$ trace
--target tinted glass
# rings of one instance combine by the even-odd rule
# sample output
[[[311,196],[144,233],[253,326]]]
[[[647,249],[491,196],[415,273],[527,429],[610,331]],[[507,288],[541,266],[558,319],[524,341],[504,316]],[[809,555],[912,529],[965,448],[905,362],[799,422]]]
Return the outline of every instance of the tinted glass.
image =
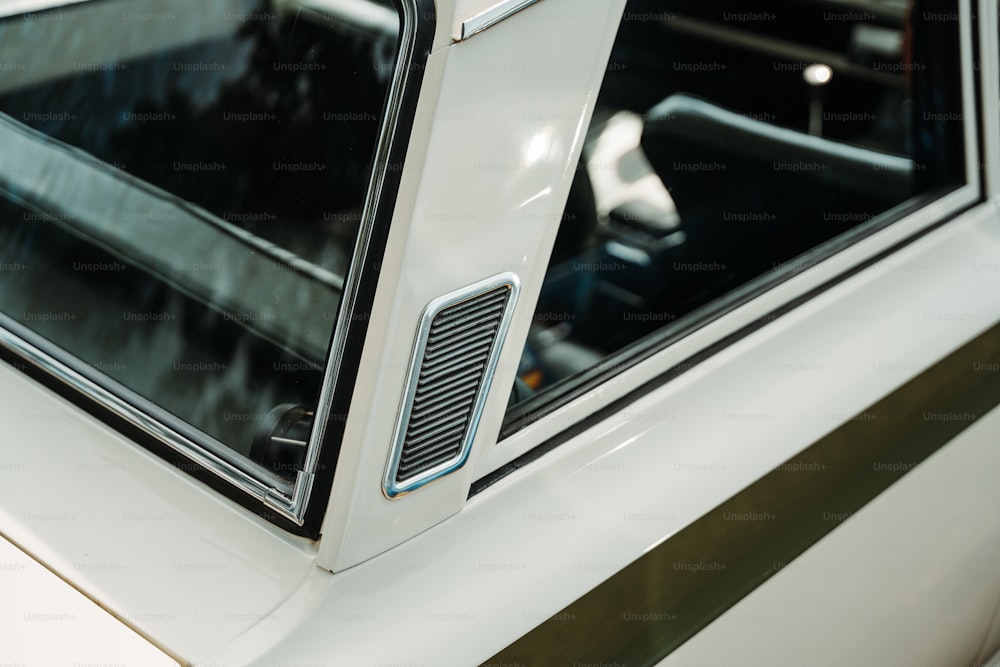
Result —
[[[918,198],[937,196],[964,183],[963,112],[961,101],[957,2],[944,0],[892,1],[773,0],[763,3],[632,0],[628,1],[549,266],[522,363],[509,422],[601,378],[766,287],[772,276],[791,275],[919,202]]]
[[[172,425],[228,455],[251,456],[254,439],[273,427],[274,415],[291,411],[296,423],[288,437],[304,440],[315,407],[361,215],[398,42],[399,18],[391,4],[365,0],[348,3],[253,0],[104,0],[4,18],[0,24],[0,260],[0,307],[6,325],[142,407],[162,411]],[[293,478],[300,456],[265,461],[258,450],[252,456],[285,477]]]

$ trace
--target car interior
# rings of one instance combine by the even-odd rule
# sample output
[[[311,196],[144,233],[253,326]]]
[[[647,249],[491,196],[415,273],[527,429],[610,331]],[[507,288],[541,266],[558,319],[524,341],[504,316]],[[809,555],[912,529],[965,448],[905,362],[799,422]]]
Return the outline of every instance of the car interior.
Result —
[[[953,188],[961,177],[946,166],[962,163],[961,123],[940,120],[961,118],[957,75],[942,65],[913,59],[931,47],[958,49],[957,24],[921,20],[928,11],[956,12],[955,2],[775,0],[749,10],[744,3],[634,0],[628,3],[567,204],[511,400],[507,425],[530,413],[558,387],[564,391],[620,351],[653,334],[688,326],[699,312],[721,306],[734,291],[773,271],[802,271],[816,247],[884,218],[916,195]]]

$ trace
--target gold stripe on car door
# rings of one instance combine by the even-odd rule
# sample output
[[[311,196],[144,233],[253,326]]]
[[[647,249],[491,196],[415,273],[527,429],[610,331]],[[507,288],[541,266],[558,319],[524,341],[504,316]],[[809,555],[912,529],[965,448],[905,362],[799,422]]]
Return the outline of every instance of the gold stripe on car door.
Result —
[[[647,553],[494,656],[485,665],[528,665],[551,666],[585,664],[654,665],[765,581],[1000,402],[1000,324],[981,335],[902,386]]]

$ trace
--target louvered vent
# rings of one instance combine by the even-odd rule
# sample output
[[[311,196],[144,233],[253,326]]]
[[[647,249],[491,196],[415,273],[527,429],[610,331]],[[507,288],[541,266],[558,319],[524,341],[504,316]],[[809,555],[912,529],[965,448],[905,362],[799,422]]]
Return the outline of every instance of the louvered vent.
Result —
[[[385,481],[386,496],[393,497],[413,490],[464,465],[473,439],[509,319],[518,284],[514,275],[504,275],[436,300],[425,311],[419,332]]]

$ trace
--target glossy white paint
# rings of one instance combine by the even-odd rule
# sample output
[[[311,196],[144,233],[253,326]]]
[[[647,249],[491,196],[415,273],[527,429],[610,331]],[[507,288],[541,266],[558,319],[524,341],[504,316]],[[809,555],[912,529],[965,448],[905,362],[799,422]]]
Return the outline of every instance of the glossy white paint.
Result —
[[[1000,411],[997,407],[792,562],[659,664],[665,667],[711,667],[730,664],[753,665],[795,664],[816,667],[850,665],[859,667],[892,666],[973,665],[995,612],[1000,582],[1000,523],[996,519],[997,488],[1000,484]]]
[[[1000,667],[1000,599],[998,599],[998,603],[993,613],[993,620],[990,628],[983,642],[974,664],[986,667]]]
[[[92,601],[8,541],[0,537],[0,664],[12,666],[45,665],[130,665],[156,667],[180,664],[128,628]]]
[[[212,660],[220,664],[306,663],[319,657],[347,664],[475,665],[538,624],[642,554],[863,409],[997,321],[1000,310],[1000,272],[976,268],[1000,258],[1000,228],[993,210],[985,207],[956,220],[899,252],[889,266],[872,266],[713,357],[473,498],[461,513],[384,554],[323,580],[326,587],[291,597],[278,613],[277,629],[295,629],[264,653],[241,652],[237,643]],[[977,578],[978,592],[954,608],[956,616],[976,615],[976,640],[983,638],[989,619],[980,617],[985,600],[1000,596],[1000,580]],[[901,627],[926,617],[926,606],[897,607]],[[966,477],[947,475],[933,482],[956,492]],[[945,583],[964,590],[968,586],[949,578]],[[936,515],[935,522],[950,520],[947,511]],[[941,493],[936,485],[923,492]]]
[[[0,420],[6,432],[0,443],[0,533],[88,595],[130,628],[187,660],[200,659],[237,638],[282,602],[315,569],[310,542],[294,538],[231,502],[48,391],[8,364],[0,364]]]
[[[0,417],[7,434],[0,445],[0,531],[137,631],[185,660],[205,664],[472,664],[486,658],[640,555],[995,322],[1000,315],[1000,272],[979,268],[1000,262],[1000,216],[993,205],[980,207],[791,312],[660,388],[466,503],[471,481],[759,316],[973,201],[967,187],[764,295],[499,446],[493,446],[569,182],[623,4],[546,0],[464,42],[449,47],[456,24],[492,5],[491,0],[440,1],[435,51],[427,64],[419,106],[380,287],[321,546],[290,537],[131,443],[6,365],[0,366]],[[435,296],[504,270],[515,270],[525,286],[472,458],[464,471],[397,502],[384,499],[379,486],[419,312]],[[987,577],[976,594],[955,603],[975,606],[977,623],[987,594],[998,600],[1000,585]],[[933,494],[962,480],[934,478],[922,491]],[[924,537],[923,526],[912,526],[893,548]],[[920,609],[902,610],[899,620],[918,624]],[[968,450],[953,445],[941,453],[956,457]],[[876,502],[891,505],[896,486]],[[993,132],[987,159],[997,154]]]
[[[681,363],[786,304],[819,287],[845,272],[939,221],[950,211],[972,204],[976,198],[972,187],[966,187],[934,202],[905,219],[840,252],[815,266],[778,285],[742,306],[711,322],[645,361],[622,372],[598,388],[560,407],[546,418],[526,427],[500,442],[498,446],[484,453],[477,459],[478,469],[476,477],[481,477],[540,445],[566,428],[629,394],[635,388],[653,379],[668,369]],[[890,257],[882,264],[884,272],[896,270],[896,257]]]
[[[310,566],[308,552],[93,421],[11,369],[0,371],[4,422],[17,428],[1,460],[24,462],[2,470],[2,522],[52,568],[73,580],[116,613],[186,658],[210,664],[267,664],[333,660],[338,663],[469,664],[485,658],[651,547],[833,427],[842,414],[853,414],[990,323],[1000,309],[1000,274],[975,270],[976,264],[996,260],[1000,238],[993,211],[982,210],[954,222],[904,250],[889,269],[873,267],[696,368],[476,498],[461,514],[380,557],[334,576]],[[789,405],[775,419],[748,423],[719,416],[759,413],[773,405]],[[827,366],[821,373],[790,373],[781,365],[804,360]],[[38,498],[36,517],[11,514],[18,497]],[[972,317],[927,325],[926,312],[968,313]],[[85,553],[88,563],[122,563],[99,572],[72,567]],[[177,563],[213,563],[209,577],[177,568]],[[849,314],[880,313],[871,326],[857,327]],[[626,513],[647,514],[651,508],[664,508],[653,520],[623,521]],[[667,442],[659,422],[664,416],[671,425]],[[805,405],[797,399],[805,390],[816,400]],[[874,370],[874,363],[891,363],[891,371]],[[46,446],[19,447],[30,438]],[[126,509],[144,520],[127,519]],[[55,521],[70,511],[73,520]]]
[[[323,526],[319,563],[334,571],[343,570],[392,547],[462,509],[478,466],[474,458],[489,450],[499,428],[566,196],[616,29],[623,1],[582,9],[572,0],[545,0],[472,38],[431,55],[425,74],[432,87],[424,90],[404,173],[404,187],[397,203],[385,264],[393,270],[379,287],[353,404],[370,408],[353,410],[349,416],[334,489]],[[393,502],[382,496],[381,482],[418,322],[425,306],[440,295],[507,271],[515,273],[524,285],[469,461],[463,469]],[[562,38],[552,41],[550,32],[557,24]]]

